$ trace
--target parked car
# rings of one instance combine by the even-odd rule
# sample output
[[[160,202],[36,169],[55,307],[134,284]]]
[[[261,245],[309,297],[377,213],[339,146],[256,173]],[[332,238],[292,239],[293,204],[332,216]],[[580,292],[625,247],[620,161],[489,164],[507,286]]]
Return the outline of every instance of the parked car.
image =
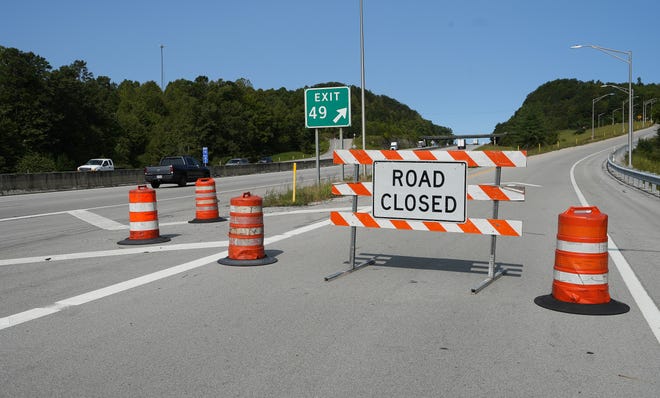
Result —
[[[199,178],[206,178],[210,177],[210,170],[206,167],[201,165],[197,159],[189,156],[171,156],[162,158],[158,166],[149,166],[144,169],[145,181],[149,183],[153,188],[157,188],[162,184],[166,183],[177,184],[180,186],[186,186],[188,182],[194,182]]]
[[[234,158],[227,161],[226,166],[235,166],[240,165],[249,164],[249,160],[245,158]]]
[[[95,158],[88,160],[85,164],[78,167],[76,171],[83,172],[109,171],[114,171],[114,165],[112,159],[104,158]]]

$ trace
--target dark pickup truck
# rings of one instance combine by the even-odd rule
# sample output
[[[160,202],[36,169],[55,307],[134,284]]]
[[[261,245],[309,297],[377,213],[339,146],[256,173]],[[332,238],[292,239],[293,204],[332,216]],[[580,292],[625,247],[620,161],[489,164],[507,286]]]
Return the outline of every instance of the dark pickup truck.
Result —
[[[188,182],[194,182],[199,178],[206,178],[210,177],[210,171],[207,167],[203,166],[195,159],[189,156],[173,156],[162,158],[158,166],[149,166],[144,169],[145,181],[149,183],[153,188],[157,188],[162,184],[177,184],[180,186],[186,186]]]

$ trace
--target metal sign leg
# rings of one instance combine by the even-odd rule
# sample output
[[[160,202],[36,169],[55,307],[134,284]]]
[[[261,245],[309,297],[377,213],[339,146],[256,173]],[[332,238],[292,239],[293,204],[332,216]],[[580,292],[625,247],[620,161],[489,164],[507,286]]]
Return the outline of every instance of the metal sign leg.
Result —
[[[356,248],[356,233],[357,227],[353,226],[349,228],[351,229],[350,238],[349,261],[351,267],[349,270],[343,271],[338,272],[329,276],[325,277],[325,281],[330,281],[335,279],[339,277],[353,272],[366,266],[367,265],[371,265],[375,263],[375,260],[373,258],[356,265],[356,258],[355,254]],[[358,203],[358,199],[357,195],[354,195],[352,201],[352,211],[353,213],[357,212]],[[354,178],[355,182],[359,182],[359,165],[355,165],[354,172]]]
[[[471,289],[471,292],[475,294],[477,293],[497,279],[506,273],[505,269],[496,269],[495,259],[496,255],[496,248],[497,236],[492,234],[491,239],[491,249],[489,259],[488,274],[488,278],[483,281],[476,287]],[[493,219],[497,219],[499,211],[499,200],[493,200]],[[501,184],[501,167],[496,167],[495,184],[497,187]]]

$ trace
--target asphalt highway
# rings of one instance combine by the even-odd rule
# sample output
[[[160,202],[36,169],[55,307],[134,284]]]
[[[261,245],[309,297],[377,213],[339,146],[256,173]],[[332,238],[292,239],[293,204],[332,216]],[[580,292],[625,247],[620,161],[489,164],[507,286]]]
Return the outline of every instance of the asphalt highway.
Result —
[[[508,272],[475,295],[470,290],[486,278],[491,237],[479,235],[357,228],[357,259],[376,258],[374,264],[327,283],[324,277],[348,268],[350,229],[330,225],[328,213],[334,209],[348,210],[352,204],[347,196],[305,207],[264,208],[265,250],[277,263],[261,266],[224,266],[216,261],[227,256],[228,222],[194,224],[194,185],[157,189],[160,233],[172,241],[156,245],[118,246],[128,235],[128,192],[132,187],[121,187],[0,197],[0,397],[441,397],[657,397],[660,386],[660,267],[660,199],[621,184],[607,175],[603,163],[612,149],[625,143],[625,136],[528,158],[528,167],[502,170],[502,182],[526,186],[525,202],[500,202],[499,219],[523,220],[523,237],[498,237],[496,262]],[[611,297],[630,306],[629,313],[609,316],[586,316],[553,311],[535,305],[534,298],[551,293],[558,215],[572,206],[596,206],[609,217],[609,290]],[[221,216],[228,217],[230,199],[248,191],[257,196],[292,185],[291,172],[216,179]],[[468,184],[493,183],[494,168],[469,169]],[[469,217],[490,217],[491,202],[468,202]],[[298,176],[299,184],[314,183],[317,170],[304,170]],[[339,178],[340,166],[322,169],[322,178]],[[369,198],[360,198],[359,207],[370,207]]]

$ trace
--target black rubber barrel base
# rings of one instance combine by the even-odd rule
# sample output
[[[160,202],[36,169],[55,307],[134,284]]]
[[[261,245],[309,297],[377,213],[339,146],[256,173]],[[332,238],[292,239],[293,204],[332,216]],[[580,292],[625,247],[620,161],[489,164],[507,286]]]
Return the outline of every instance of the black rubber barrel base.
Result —
[[[581,304],[559,301],[550,294],[548,295],[540,296],[535,298],[534,302],[538,305],[544,308],[556,311],[575,314],[586,315],[614,315],[626,313],[630,310],[630,306],[612,299],[608,303],[600,304]]]

